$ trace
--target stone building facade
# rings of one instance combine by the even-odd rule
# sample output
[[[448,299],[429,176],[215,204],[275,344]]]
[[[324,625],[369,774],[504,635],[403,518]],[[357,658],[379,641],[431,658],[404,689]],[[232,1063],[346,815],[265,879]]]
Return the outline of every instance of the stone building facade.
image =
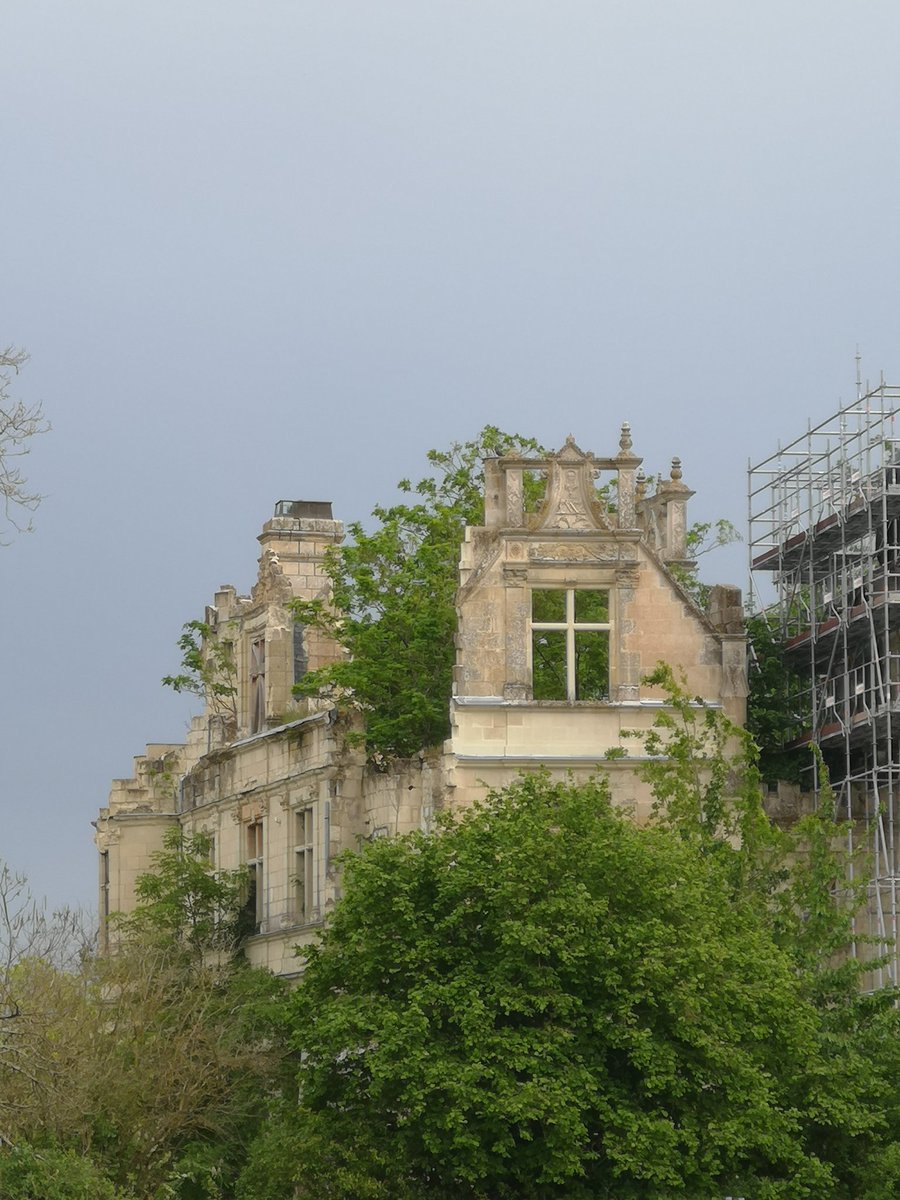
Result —
[[[584,777],[601,770],[608,774],[613,797],[641,817],[650,799],[638,773],[644,751],[633,731],[650,728],[664,700],[641,680],[661,660],[684,672],[689,690],[743,724],[746,698],[745,651],[740,594],[735,588],[713,588],[708,611],[702,611],[680,583],[692,566],[686,556],[688,489],[678,464],[649,494],[625,425],[615,455],[604,459],[582,451],[570,437],[560,451],[542,459],[496,458],[485,461],[485,525],[468,529],[461,547],[456,668],[447,742],[410,760],[376,767],[346,737],[353,719],[329,701],[295,700],[291,687],[305,672],[341,654],[328,637],[294,623],[288,603],[294,598],[328,599],[324,556],[344,535],[327,502],[280,502],[261,532],[258,580],[248,597],[222,586],[205,612],[206,637],[224,650],[233,670],[234,696],[213,697],[181,745],[153,744],[135,762],[133,778],[116,781],[95,825],[100,865],[101,925],[109,913],[133,908],[135,884],[172,825],[209,835],[217,867],[246,866],[250,880],[248,904],[256,931],[246,947],[250,960],[287,976],[297,973],[296,948],[312,939],[341,893],[335,857],[361,840],[429,827],[436,809],[460,807],[531,768]]]

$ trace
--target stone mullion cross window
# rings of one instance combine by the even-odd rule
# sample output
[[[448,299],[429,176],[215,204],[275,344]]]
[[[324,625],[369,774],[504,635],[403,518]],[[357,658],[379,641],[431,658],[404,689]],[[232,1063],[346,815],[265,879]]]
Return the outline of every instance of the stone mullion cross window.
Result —
[[[533,695],[535,700],[600,700],[609,698],[609,593],[605,591],[570,589],[533,589],[532,596]]]

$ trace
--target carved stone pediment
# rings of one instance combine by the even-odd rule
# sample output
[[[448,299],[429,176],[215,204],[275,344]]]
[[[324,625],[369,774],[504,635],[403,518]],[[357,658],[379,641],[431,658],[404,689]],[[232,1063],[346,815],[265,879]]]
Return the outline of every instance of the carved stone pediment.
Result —
[[[548,474],[547,496],[537,524],[539,530],[584,531],[608,530],[610,526],[601,513],[594,491],[594,477],[593,456],[582,451],[570,436],[561,450],[552,457]]]

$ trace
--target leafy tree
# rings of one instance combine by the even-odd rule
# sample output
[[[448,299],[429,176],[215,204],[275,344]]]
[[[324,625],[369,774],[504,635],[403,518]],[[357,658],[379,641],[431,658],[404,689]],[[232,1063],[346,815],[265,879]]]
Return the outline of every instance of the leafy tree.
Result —
[[[173,825],[163,836],[163,849],[152,856],[152,869],[138,876],[135,887],[136,907],[129,915],[113,914],[112,924],[128,940],[143,940],[166,947],[183,949],[201,959],[213,952],[235,952],[240,940],[246,876],[243,870],[230,871],[216,870],[211,861],[211,838],[203,833],[188,834]]]
[[[39,919],[30,935],[18,892],[0,890],[0,912],[9,911],[18,952],[3,978],[3,1024],[0,1030],[0,1144],[18,1157],[0,1157],[0,1195],[27,1197],[34,1178],[35,1195],[75,1200],[87,1195],[138,1200],[224,1200],[274,1096],[292,1088],[284,1026],[285,983],[262,970],[251,969],[235,952],[234,931],[243,895],[236,875],[215,876],[209,865],[207,838],[171,836],[150,870],[137,881],[138,909],[120,922],[115,952],[104,958],[63,956]],[[109,1180],[109,1190],[77,1191],[78,1163],[83,1161],[86,1180]],[[56,1164],[73,1160],[71,1191],[56,1185]]]
[[[33,1054],[35,1033],[40,1024],[39,1007],[21,986],[21,976],[32,964],[43,963],[56,971],[69,972],[78,969],[93,948],[93,939],[85,930],[83,913],[66,909],[51,913],[31,895],[26,879],[0,861],[0,1078],[27,1089],[34,1085],[35,1064]],[[6,1141],[10,1109],[10,1089],[0,1086],[0,1146]]]
[[[810,980],[838,980],[845,1000],[855,1004],[859,998],[858,977],[871,965],[851,955],[853,944],[860,940],[854,928],[854,918],[865,901],[867,882],[864,857],[852,848],[851,823],[838,820],[827,774],[816,747],[821,785],[817,807],[785,830],[771,823],[763,810],[759,750],[748,730],[735,727],[721,711],[690,695],[668,666],[662,663],[644,681],[663,690],[667,707],[657,716],[652,729],[641,736],[648,760],[641,770],[654,795],[654,821],[723,863],[734,900],[755,905],[768,915],[779,944],[795,958],[797,970]]]
[[[298,621],[323,629],[345,649],[348,659],[307,674],[295,689],[298,695],[328,695],[365,715],[367,750],[375,760],[404,757],[441,742],[449,733],[449,708],[455,652],[456,613],[455,605],[460,547],[466,525],[483,525],[483,457],[513,453],[542,453],[540,446],[533,440],[486,426],[474,442],[453,444],[447,452],[430,451],[427,458],[435,473],[413,485],[406,479],[398,485],[410,501],[372,510],[376,525],[370,532],[359,521],[348,526],[352,541],[330,552],[325,561],[333,592],[329,602],[296,600],[293,608]]]
[[[723,517],[714,521],[695,522],[687,530],[685,540],[686,555],[693,562],[689,567],[679,563],[668,563],[668,570],[694,600],[701,609],[705,609],[708,603],[712,586],[698,579],[696,567],[698,560],[714,550],[741,541],[741,535],[732,522]]]
[[[647,681],[664,689],[668,704],[643,744],[651,760],[643,770],[654,791],[657,822],[719,862],[733,903],[754,909],[769,928],[774,944],[791,959],[799,993],[815,1014],[821,1063],[839,1065],[837,1070],[816,1069],[814,1091],[798,1093],[795,1102],[806,1145],[830,1168],[835,1194],[862,1200],[881,1196],[886,1179],[900,1180],[900,1095],[896,1083],[900,1046],[896,989],[864,990],[865,974],[877,964],[877,942],[856,930],[854,920],[865,900],[869,874],[864,856],[852,849],[851,823],[839,820],[823,762],[818,763],[821,786],[817,807],[785,830],[772,825],[763,812],[759,749],[748,731],[734,727],[723,714],[691,696],[662,663]]]
[[[298,1147],[297,1132],[298,1120],[296,1097],[276,1102],[270,1106],[269,1119],[249,1149],[246,1162],[237,1180],[234,1200],[300,1200],[296,1186]],[[353,1194],[362,1200],[366,1193],[366,1181],[364,1175],[361,1180],[361,1189]]]
[[[0,1149],[0,1195],[5,1200],[132,1200],[132,1194],[120,1191],[97,1165],[87,1158],[72,1151],[49,1147],[35,1148],[26,1144]]]
[[[177,644],[182,653],[181,670],[179,674],[163,676],[161,683],[179,693],[193,694],[203,700],[212,715],[226,718],[236,725],[237,671],[232,642],[216,633],[208,623],[198,620],[185,622]]]
[[[30,404],[12,399],[10,392],[13,377],[27,361],[28,355],[22,350],[12,346],[8,346],[0,352],[0,494],[6,527],[17,532],[30,531],[31,525],[27,515],[35,510],[43,497],[31,490],[19,464],[20,460],[30,452],[30,444],[33,437],[50,429],[49,423],[44,418],[41,403]]]
[[[13,1074],[0,1067],[0,1112],[7,1144],[58,1147],[91,1159],[119,1187],[132,1189],[141,1200],[163,1195],[170,1200],[217,1194],[204,1183],[221,1187],[236,1172],[264,1117],[269,1096],[287,1084],[285,1047],[281,1029],[284,982],[243,965],[200,964],[145,943],[134,942],[119,947],[114,955],[85,964],[76,974],[63,972],[37,961],[24,964],[14,979],[18,1002],[30,1018],[22,1027],[21,1069]]]
[[[760,748],[760,771],[765,780],[784,780],[795,783],[801,782],[804,768],[810,765],[809,755],[802,751],[784,749],[786,745],[801,733],[804,723],[801,712],[797,711],[801,684],[785,658],[782,639],[765,614],[760,612],[747,618],[747,630],[749,645],[749,688],[747,718],[747,729]]]
[[[768,1200],[886,1200],[899,1177],[898,1012],[892,990],[865,996],[857,986],[864,966],[847,957],[858,890],[850,882],[844,834],[827,801],[788,832],[772,828],[762,811],[755,747],[718,712],[690,696],[662,666],[648,681],[664,689],[668,702],[646,742],[656,812],[643,828],[612,806],[602,777],[582,786],[530,775],[457,817],[441,817],[437,834],[376,841],[344,861],[345,894],[291,1001],[295,1048],[301,1056],[299,1107],[280,1110],[253,1151],[237,1191],[240,1200],[413,1197],[662,1200],[750,1196]]]
[[[580,787],[534,774],[454,819],[443,819],[438,833],[375,842],[345,861],[345,895],[292,1000],[301,1102],[268,1137],[269,1183],[248,1174],[238,1194],[245,1200],[307,1197],[587,1198],[839,1197],[850,1179],[862,1178],[863,1149],[878,1145],[886,1130],[882,1077],[861,1037],[860,1014],[831,980],[829,1005],[843,1004],[842,1020],[826,1020],[823,994],[812,985],[801,949],[789,942],[774,888],[776,862],[768,844],[754,875],[725,831],[730,822],[703,812],[640,828],[612,806],[602,778]],[[870,1000],[882,1038],[897,1031],[893,1008]],[[748,811],[737,818],[745,828],[761,819]]]

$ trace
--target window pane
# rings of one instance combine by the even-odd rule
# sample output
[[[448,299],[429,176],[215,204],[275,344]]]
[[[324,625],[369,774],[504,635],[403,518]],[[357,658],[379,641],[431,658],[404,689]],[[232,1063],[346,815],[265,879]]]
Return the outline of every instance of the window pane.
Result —
[[[608,591],[588,590],[576,590],[574,594],[575,602],[575,623],[609,623],[609,595]]]
[[[261,868],[254,864],[248,864],[246,882],[246,898],[242,909],[241,922],[244,931],[251,934],[258,931],[262,916],[263,893],[262,888]]]
[[[299,922],[303,923],[307,921],[309,916],[308,907],[308,890],[307,851],[297,852],[296,859],[295,896],[296,917]]]
[[[558,590],[532,590],[532,621],[537,622],[546,622],[563,623],[566,619],[566,591]]]
[[[566,688],[566,635],[564,631],[545,631],[535,630],[532,635],[533,651],[533,699],[538,700],[563,700],[567,699]],[[553,593],[540,593],[544,595]]]
[[[609,698],[609,633],[598,631],[594,632],[575,632],[576,676],[576,700],[603,700]]]

